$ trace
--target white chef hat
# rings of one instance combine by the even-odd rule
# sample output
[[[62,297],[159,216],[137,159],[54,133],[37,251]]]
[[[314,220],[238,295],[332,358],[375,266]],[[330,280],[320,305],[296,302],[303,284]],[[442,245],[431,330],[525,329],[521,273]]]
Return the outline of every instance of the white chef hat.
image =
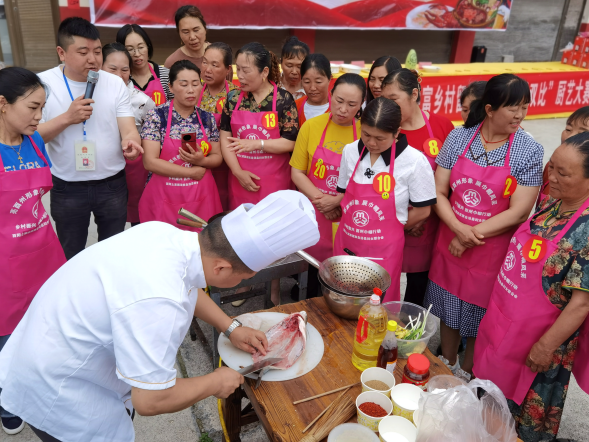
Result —
[[[260,271],[268,265],[297,251],[315,245],[319,240],[319,232],[313,205],[302,193],[290,190],[285,190],[272,193],[255,205],[249,204],[241,205],[222,219],[222,228],[229,242],[242,261],[253,271]]]

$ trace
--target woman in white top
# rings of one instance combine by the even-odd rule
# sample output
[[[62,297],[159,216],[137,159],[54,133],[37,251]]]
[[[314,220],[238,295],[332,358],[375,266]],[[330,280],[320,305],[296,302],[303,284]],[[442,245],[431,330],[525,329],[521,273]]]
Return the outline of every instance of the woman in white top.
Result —
[[[400,133],[401,113],[399,106],[391,100],[380,97],[369,102],[361,118],[361,139],[345,146],[342,155],[337,189],[341,196],[342,218],[335,240],[334,255],[343,255],[346,248],[359,256],[368,257],[384,267],[391,274],[392,284],[385,296],[385,301],[400,301],[400,281],[404,232],[429,216],[432,207],[436,202],[435,182],[433,172],[425,156],[407,144],[406,136]],[[407,210],[410,204],[414,210]]]
[[[103,48],[103,64],[102,69],[120,77],[127,87],[137,129],[140,132],[147,113],[156,107],[153,100],[143,92],[136,88],[130,79],[132,60],[131,56],[123,44],[116,42],[107,44]],[[148,174],[143,165],[141,159],[133,161],[126,160],[125,172],[128,190],[127,215],[127,222],[130,222],[132,226],[139,224],[138,203],[144,189]]]

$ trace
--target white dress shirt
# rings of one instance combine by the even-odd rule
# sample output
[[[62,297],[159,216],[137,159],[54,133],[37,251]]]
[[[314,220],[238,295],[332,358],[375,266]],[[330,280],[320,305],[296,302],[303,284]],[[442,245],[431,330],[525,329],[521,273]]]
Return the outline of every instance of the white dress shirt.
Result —
[[[197,289],[206,287],[197,233],[180,230],[166,223],[147,222],[86,249],[61,267],[42,287],[0,354],[0,402],[3,407],[37,428],[64,442],[131,442],[135,439],[133,425],[123,402],[130,399],[131,387],[150,390],[166,389],[175,385],[176,371],[174,367],[177,351],[191,324],[197,299]]]
[[[402,224],[406,224],[408,217],[408,209],[410,205],[416,207],[426,207],[436,203],[436,191],[433,171],[425,155],[408,145],[404,134],[400,134],[396,146],[396,151],[393,175],[395,182],[394,188],[397,218]],[[354,182],[361,184],[372,184],[374,177],[380,172],[390,172],[391,148],[381,154],[372,166],[370,155],[366,149],[354,176]],[[360,157],[360,152],[363,147],[361,139],[345,146],[342,155],[339,178],[337,187],[339,191],[344,191],[347,187],[354,168]]]

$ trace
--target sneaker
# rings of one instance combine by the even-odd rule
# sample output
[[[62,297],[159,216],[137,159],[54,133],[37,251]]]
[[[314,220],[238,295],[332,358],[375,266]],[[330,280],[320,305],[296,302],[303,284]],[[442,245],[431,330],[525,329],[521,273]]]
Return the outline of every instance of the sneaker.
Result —
[[[230,304],[234,307],[239,307],[243,305],[246,301],[246,299],[244,299],[240,300],[234,301]]]
[[[4,432],[10,435],[14,435],[20,433],[24,429],[25,423],[21,418],[14,416],[16,417],[5,418],[1,418],[2,423],[2,427]]]
[[[454,365],[450,365],[449,360],[444,357],[445,356],[439,355],[438,358],[451,370],[454,375],[458,372],[456,371],[461,370],[459,361],[458,356],[456,362]]]

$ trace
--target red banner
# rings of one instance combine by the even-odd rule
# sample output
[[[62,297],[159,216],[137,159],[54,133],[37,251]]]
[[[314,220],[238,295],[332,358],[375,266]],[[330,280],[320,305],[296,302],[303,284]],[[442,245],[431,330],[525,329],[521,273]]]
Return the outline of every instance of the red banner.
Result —
[[[572,72],[517,74],[529,82],[531,93],[531,101],[528,111],[528,115],[535,115],[572,112],[580,107],[589,105],[589,71]],[[421,108],[445,116],[454,121],[461,121],[461,115],[460,95],[466,86],[473,81],[488,80],[493,75],[477,75],[473,76],[440,76],[424,77],[422,83]]]
[[[272,0],[217,0],[198,3],[209,28],[247,28],[251,29],[272,28],[360,29],[438,29],[505,30],[511,10],[512,0],[298,0],[292,2]],[[175,27],[174,14],[177,8],[187,3],[183,0],[134,0],[90,0],[92,20],[96,25],[118,27],[130,22],[153,27]]]

